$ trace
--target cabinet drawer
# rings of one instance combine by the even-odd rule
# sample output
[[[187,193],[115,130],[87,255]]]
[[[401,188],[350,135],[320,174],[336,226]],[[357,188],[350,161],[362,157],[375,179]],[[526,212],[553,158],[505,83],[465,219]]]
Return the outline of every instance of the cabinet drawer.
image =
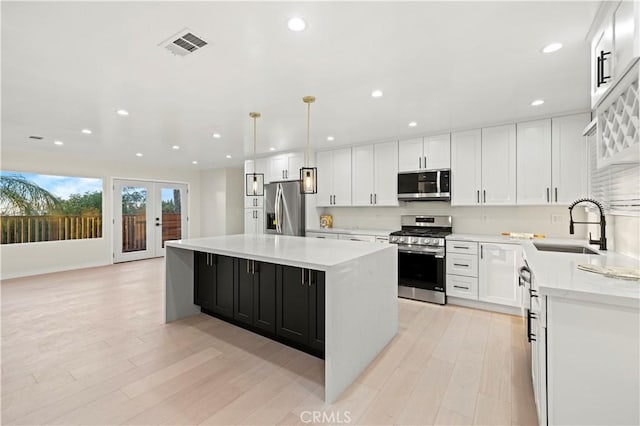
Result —
[[[464,254],[452,253],[448,253],[446,257],[446,273],[474,277],[478,277],[478,260],[477,255]]]
[[[245,208],[261,208],[263,207],[264,197],[262,196],[245,196],[244,203]]]
[[[339,234],[339,239],[341,240],[356,241],[371,242],[375,242],[375,236],[368,235],[346,234]]]
[[[313,232],[306,232],[306,237],[314,238],[327,239],[338,239],[338,234],[333,233]]]
[[[446,295],[456,297],[477,300],[478,298],[478,278],[473,277],[446,274]]]
[[[446,241],[446,253],[457,253],[474,254],[478,253],[478,242],[458,241]]]

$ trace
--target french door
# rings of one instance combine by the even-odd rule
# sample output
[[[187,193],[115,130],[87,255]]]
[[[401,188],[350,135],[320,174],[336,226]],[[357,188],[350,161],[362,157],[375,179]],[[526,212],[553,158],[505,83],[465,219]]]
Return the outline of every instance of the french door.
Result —
[[[114,179],[113,193],[114,201],[114,262],[122,262],[164,256],[165,252],[164,241],[186,238],[187,234],[187,185],[177,183]]]

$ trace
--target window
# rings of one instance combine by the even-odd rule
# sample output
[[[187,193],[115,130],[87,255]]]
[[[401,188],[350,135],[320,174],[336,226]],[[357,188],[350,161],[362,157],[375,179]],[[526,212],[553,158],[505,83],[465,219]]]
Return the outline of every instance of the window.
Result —
[[[1,244],[7,244],[95,238],[102,238],[102,204],[103,186],[102,179],[92,178],[45,175],[32,173],[10,172],[0,171],[0,214]]]

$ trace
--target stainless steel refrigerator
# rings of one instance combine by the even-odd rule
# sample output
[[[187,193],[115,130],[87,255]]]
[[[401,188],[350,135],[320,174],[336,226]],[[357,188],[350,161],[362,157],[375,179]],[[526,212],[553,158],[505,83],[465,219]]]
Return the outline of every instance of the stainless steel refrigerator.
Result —
[[[305,236],[305,198],[300,192],[300,181],[287,181],[285,182],[275,182],[265,185],[265,223],[264,232],[270,234],[275,234],[299,236]]]

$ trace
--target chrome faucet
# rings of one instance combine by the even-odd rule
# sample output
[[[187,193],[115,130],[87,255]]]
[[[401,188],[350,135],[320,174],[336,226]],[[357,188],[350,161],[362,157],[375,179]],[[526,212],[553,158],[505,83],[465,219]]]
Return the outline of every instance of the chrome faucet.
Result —
[[[603,251],[607,250],[606,231],[606,224],[603,206],[600,202],[588,198],[585,198],[574,201],[569,207],[570,217],[569,233],[573,235],[574,233],[574,224],[600,224],[600,240],[591,240],[591,233],[589,233],[589,244],[599,244],[599,249]],[[600,214],[600,222],[577,222],[573,220],[572,213],[573,208],[578,204],[582,203],[585,202],[589,202],[597,206],[599,210]]]

